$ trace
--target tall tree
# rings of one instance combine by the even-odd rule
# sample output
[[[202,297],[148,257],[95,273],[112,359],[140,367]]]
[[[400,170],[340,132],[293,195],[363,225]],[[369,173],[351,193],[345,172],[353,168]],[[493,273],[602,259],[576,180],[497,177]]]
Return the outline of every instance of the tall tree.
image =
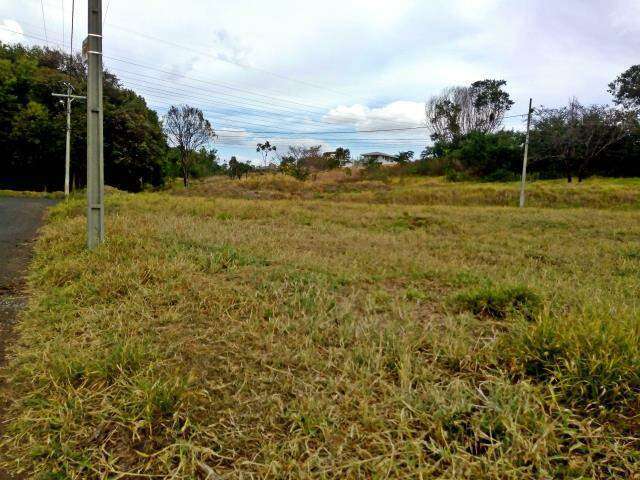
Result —
[[[241,179],[243,175],[247,175],[254,168],[249,164],[238,161],[236,157],[232,156],[229,162],[228,167],[228,175],[232,178]]]
[[[636,109],[640,110],[640,64],[631,67],[619,76],[609,86],[609,91],[614,97],[614,101],[616,104],[628,109]]]
[[[189,187],[189,174],[194,158],[194,153],[214,140],[216,135],[212,126],[200,109],[186,105],[172,106],[166,115],[164,124],[169,142],[179,150],[180,154],[180,162],[183,174],[184,187]]]
[[[258,143],[257,145],[256,152],[260,153],[262,157],[263,161],[263,167],[267,168],[267,161],[270,154],[276,152],[277,148],[274,144],[273,146],[268,140],[263,143]]]
[[[351,160],[351,153],[349,149],[342,147],[338,147],[335,151],[335,158],[337,165],[337,167],[341,167],[347,165]]]
[[[496,131],[502,123],[505,114],[514,104],[509,95],[503,88],[507,82],[503,80],[494,80],[488,79],[475,82],[467,87],[452,87],[445,89],[442,93],[431,98],[427,103],[425,109],[427,124],[431,132],[431,139],[452,143],[472,132],[490,133]]]

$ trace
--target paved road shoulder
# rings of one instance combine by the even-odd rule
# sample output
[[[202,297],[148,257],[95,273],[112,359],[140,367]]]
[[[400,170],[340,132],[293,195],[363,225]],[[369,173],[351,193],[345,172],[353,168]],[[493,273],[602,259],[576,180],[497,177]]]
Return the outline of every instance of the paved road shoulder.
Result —
[[[57,202],[55,200],[35,198],[0,197],[0,369],[4,366],[6,349],[15,339],[13,328],[18,311],[24,306],[25,300],[22,291],[25,276],[32,250],[32,243],[42,222],[45,210]],[[0,434],[3,426],[2,419],[3,405],[0,397]],[[12,478],[0,470],[0,480],[7,480]],[[0,391],[4,388],[0,378]]]

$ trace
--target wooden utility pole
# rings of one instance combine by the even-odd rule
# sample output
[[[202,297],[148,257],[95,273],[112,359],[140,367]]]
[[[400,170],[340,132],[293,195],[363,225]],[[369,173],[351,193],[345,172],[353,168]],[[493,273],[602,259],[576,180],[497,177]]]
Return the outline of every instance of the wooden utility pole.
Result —
[[[530,132],[532,113],[532,99],[530,99],[529,106],[527,121],[527,126],[523,165],[521,184],[520,197],[520,208],[523,208],[525,205],[525,197],[526,179],[527,171],[528,155],[530,139]]]
[[[72,95],[72,87],[70,83],[67,83],[67,94],[51,94],[55,97],[64,98],[66,99],[66,112],[67,116],[66,129],[66,142],[65,165],[65,182],[64,186],[65,196],[68,197],[70,192],[70,164],[71,156],[70,152],[71,148],[71,104],[73,100],[78,99],[84,100],[87,97],[76,95]]]
[[[104,241],[104,161],[103,138],[103,123],[102,44],[102,0],[88,0],[88,37],[86,43],[86,53],[88,57],[87,112],[87,190],[88,212],[88,232],[87,245],[89,249],[94,249]]]

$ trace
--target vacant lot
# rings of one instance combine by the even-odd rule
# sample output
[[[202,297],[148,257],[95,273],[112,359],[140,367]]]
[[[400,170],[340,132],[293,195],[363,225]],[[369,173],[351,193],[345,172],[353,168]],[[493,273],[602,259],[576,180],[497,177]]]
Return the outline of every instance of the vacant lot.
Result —
[[[336,200],[264,200],[267,189],[253,188],[259,199],[188,197],[168,194],[110,194],[107,203],[108,244],[91,254],[84,251],[84,207],[79,199],[57,206],[40,239],[30,278],[31,300],[19,327],[21,340],[7,374],[14,390],[3,456],[12,470],[32,470],[46,478],[378,478],[628,478],[640,474],[640,212],[637,208],[637,186],[599,183],[562,195],[561,186],[553,186],[558,205],[568,207],[579,193],[595,208],[524,209],[489,206],[435,206],[366,201],[379,195],[375,189],[356,191],[356,201],[344,201],[350,193],[338,192]],[[635,198],[621,211],[615,192],[608,202],[600,191],[620,188]],[[390,185],[386,194],[409,199],[402,186]],[[206,193],[202,183],[190,195]]]

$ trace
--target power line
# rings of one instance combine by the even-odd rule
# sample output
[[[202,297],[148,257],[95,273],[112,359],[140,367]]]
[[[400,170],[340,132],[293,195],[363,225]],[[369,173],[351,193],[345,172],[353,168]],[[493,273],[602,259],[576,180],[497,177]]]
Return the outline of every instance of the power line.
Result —
[[[235,90],[252,95],[259,96],[279,101],[303,105],[302,103],[244,90],[236,87],[231,87],[226,85],[187,76],[141,64],[132,60],[112,57],[104,55],[105,57],[116,61],[134,65],[143,68],[164,73],[170,75],[178,76],[198,82]],[[242,100],[249,100],[259,104],[266,103],[253,99],[249,99],[235,95],[221,92],[214,92],[218,95],[221,95]],[[275,105],[275,107],[292,112],[304,112],[315,115],[318,113],[300,109],[295,109],[283,106]],[[324,122],[316,120],[304,119],[314,123],[330,125],[335,125],[335,122]],[[142,76],[153,79],[157,82],[158,78],[138,73],[132,75]],[[395,124],[405,126],[410,124],[407,122],[402,122],[394,121]],[[268,125],[254,123],[253,125],[263,127]],[[198,87],[188,86],[186,87],[195,89]],[[269,105],[273,108],[274,105],[272,101]],[[320,111],[324,114],[328,113],[324,110]],[[40,37],[29,35],[34,38],[40,38]],[[147,88],[156,88],[154,87],[144,87]],[[157,93],[153,96],[159,96]],[[312,105],[307,105],[314,108]],[[248,105],[243,103],[242,105]]]
[[[65,41],[65,33],[66,29],[65,20],[65,10],[64,6],[65,0],[61,0],[62,18],[62,42],[64,45]]]
[[[278,97],[240,88],[234,85],[225,84],[220,82],[213,82],[184,75],[185,74],[155,68],[151,66],[142,64],[126,58],[106,57],[117,62],[125,63],[157,72],[172,76],[186,79],[201,83],[203,83],[218,87],[236,91],[264,98],[266,99],[279,101],[307,107],[317,110],[324,113],[330,107],[316,104],[304,103],[282,97]],[[24,34],[26,37],[43,40],[40,36]],[[29,25],[30,23],[21,19],[21,23]],[[158,76],[154,76],[153,79],[156,80]],[[7,31],[13,31],[9,29]]]
[[[212,97],[208,95],[198,95],[200,92],[204,94],[210,91],[204,90],[197,90],[194,86],[195,95],[192,91],[177,89],[173,89],[169,90],[158,87],[169,87],[162,84],[158,85],[158,81],[154,82],[149,82],[144,80],[137,79],[133,81],[126,77],[127,71],[124,71],[125,75],[120,75],[123,80],[128,84],[132,84],[139,87],[154,90],[161,93],[165,93],[169,95],[173,98],[184,96],[183,98],[191,97],[200,100],[212,101]],[[293,117],[309,118],[302,115],[308,111],[290,109],[271,104],[271,106],[280,109],[279,111],[268,110],[264,110],[253,108],[254,111],[272,113],[278,115]],[[256,103],[240,102],[231,103],[215,99],[216,101],[226,105],[236,106],[236,105],[252,107],[264,105],[269,105],[265,102],[254,101]],[[237,99],[244,100],[243,97],[217,92],[212,92],[217,95]],[[311,115],[319,115],[315,112],[307,112]],[[316,123],[327,123],[313,120]],[[149,76],[143,76],[146,78],[153,78]],[[152,83],[153,86],[148,85]]]
[[[275,111],[271,111],[255,108],[253,104],[236,102],[232,103],[219,100],[216,99],[216,106],[210,105],[213,108],[218,108],[218,105],[233,107],[232,111],[234,114],[238,112],[249,112],[243,116],[252,116],[270,119],[277,117],[287,120],[295,121],[296,117],[308,124],[336,126],[336,123],[313,119],[293,111],[294,113]],[[125,85],[132,85],[137,88],[139,94],[147,95],[153,98],[157,98],[169,100],[176,99],[180,100],[185,99],[192,99],[200,102],[204,101],[209,102],[213,99],[209,96],[199,95],[190,91],[180,90],[169,90],[157,87],[156,84],[150,85],[150,83],[143,80],[132,81],[124,77]],[[416,126],[407,122],[394,121],[390,123],[400,126]],[[253,108],[243,108],[243,106],[251,107]],[[204,107],[200,105],[201,109]]]
[[[69,66],[69,78],[71,81],[71,74],[73,59],[73,53],[74,31],[75,8],[75,0],[72,0],[71,19],[71,32],[70,43]]]
[[[260,68],[234,61],[213,56],[200,50],[194,49],[187,46],[172,42],[143,33],[128,29],[128,28],[111,24],[111,27],[145,38],[149,40],[165,44],[170,46],[202,55],[218,61],[234,65],[243,68],[255,70],[278,78],[312,87],[318,89],[330,92],[339,95],[348,96],[347,94],[313,83],[292,78]]]
[[[49,43],[48,40],[47,30],[46,26],[46,22],[44,6],[43,0],[41,0],[41,8],[43,23],[45,39],[46,42]]]
[[[326,112],[326,108],[310,104],[304,103],[264,94],[258,93],[248,90],[232,86],[188,76],[182,73],[178,73],[156,68],[151,66],[142,64],[131,60],[113,57],[109,56],[105,56],[105,58],[119,62],[128,64],[165,74],[175,76],[210,85],[237,91],[248,94],[282,102],[290,103],[315,109],[322,112]]]
[[[105,13],[103,19],[103,27],[106,22],[107,17],[109,12],[109,8],[111,3],[111,0],[108,0],[107,3]]]

